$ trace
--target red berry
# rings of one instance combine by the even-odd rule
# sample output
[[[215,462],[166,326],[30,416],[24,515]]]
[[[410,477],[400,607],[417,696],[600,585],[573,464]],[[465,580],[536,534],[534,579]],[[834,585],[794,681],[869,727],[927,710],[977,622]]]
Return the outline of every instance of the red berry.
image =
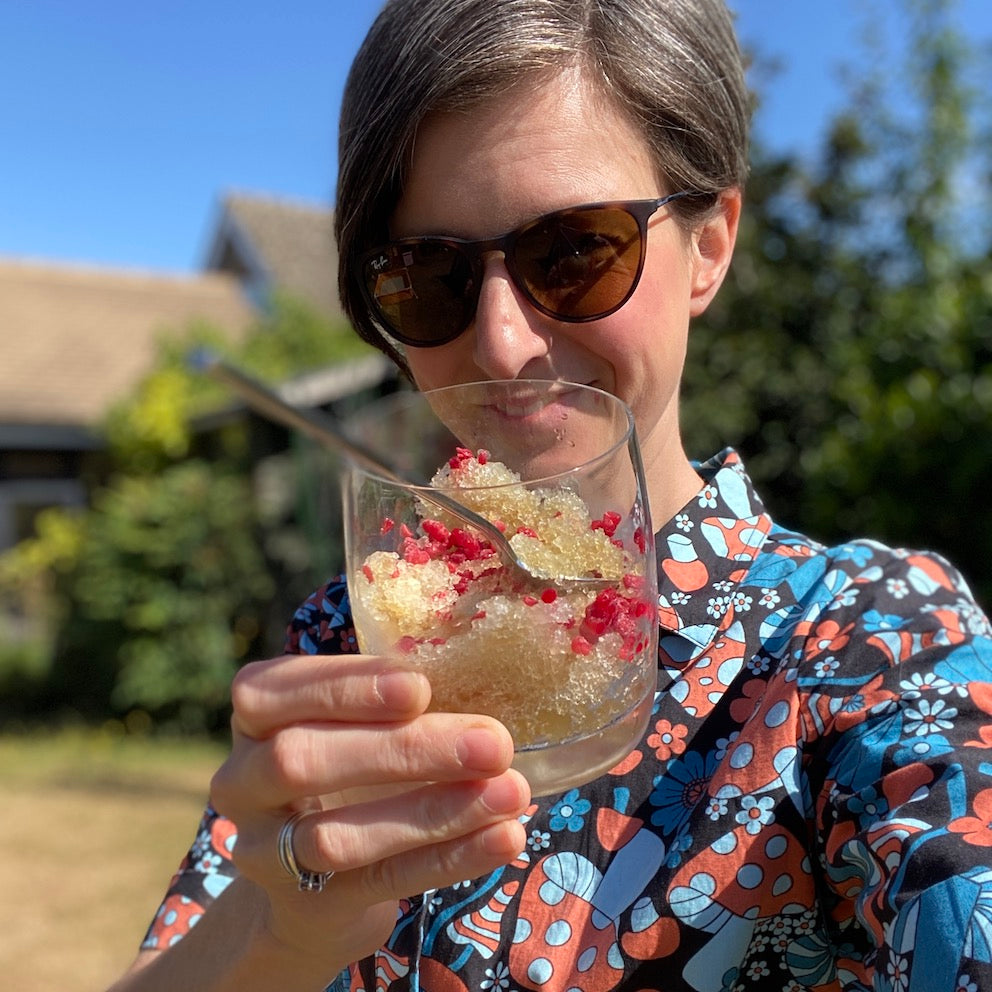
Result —
[[[425,519],[422,523],[422,528],[424,532],[428,537],[442,545],[447,545],[449,540],[450,534],[447,528],[440,521],[432,519]]]
[[[420,545],[412,539],[408,539],[404,542],[403,551],[403,557],[406,562],[410,564],[425,564],[431,560],[428,550]]]
[[[450,468],[454,470],[460,469],[466,462],[471,461],[474,457],[473,452],[469,449],[462,447],[457,447],[455,455],[448,462]]]
[[[452,528],[450,536],[450,541],[451,545],[463,551],[469,559],[474,559],[478,557],[482,546],[480,541],[473,534],[461,528]]]
[[[602,529],[608,538],[613,536],[622,518],[620,514],[613,511],[605,511],[603,515],[602,519],[592,521],[590,526],[592,530]]]
[[[645,554],[646,545],[646,541],[644,532],[642,528],[638,527],[634,532],[633,539],[636,546],[641,554]]]

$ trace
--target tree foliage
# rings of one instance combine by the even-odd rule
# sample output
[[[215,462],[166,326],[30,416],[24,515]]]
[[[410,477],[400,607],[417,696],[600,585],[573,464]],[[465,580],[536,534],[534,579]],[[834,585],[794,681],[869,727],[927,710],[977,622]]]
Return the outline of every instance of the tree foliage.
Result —
[[[701,454],[728,440],[740,447],[779,519],[831,542],[864,534],[898,545],[927,546],[946,554],[964,573],[986,604],[992,602],[992,530],[984,526],[992,480],[992,217],[988,190],[992,164],[986,108],[977,95],[988,91],[987,63],[950,27],[948,0],[907,0],[907,73],[893,75],[880,57],[870,60],[879,70],[861,73],[848,109],[835,120],[814,163],[756,156],[737,260],[717,303],[693,331],[684,402],[687,440]]]
[[[214,433],[207,452],[197,452],[196,418],[231,403],[228,392],[188,367],[192,349],[206,345],[229,356],[264,380],[275,381],[368,352],[368,346],[298,302],[282,297],[241,343],[233,347],[217,329],[199,324],[162,336],[159,361],[137,389],[109,412],[104,425],[113,472],[94,492],[86,512],[52,508],[39,516],[35,536],[0,557],[0,591],[45,633],[30,651],[22,642],[0,655],[0,713],[65,712],[95,720],[141,713],[182,728],[213,729],[224,726],[231,676],[248,657],[279,650],[288,603],[308,593],[317,579],[310,569],[318,543],[294,524],[294,507],[261,491],[296,491],[300,498],[313,498],[310,465],[318,455],[292,449],[267,472],[286,476],[275,485],[261,486],[247,419],[242,418]],[[273,608],[283,613],[277,624],[270,619]]]

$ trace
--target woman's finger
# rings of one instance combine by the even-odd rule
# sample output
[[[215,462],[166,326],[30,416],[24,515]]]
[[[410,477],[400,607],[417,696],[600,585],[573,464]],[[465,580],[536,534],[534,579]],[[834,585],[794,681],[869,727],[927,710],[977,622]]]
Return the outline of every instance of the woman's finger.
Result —
[[[424,711],[430,700],[430,685],[422,673],[399,668],[384,659],[370,656],[306,656],[290,655],[248,664],[237,673],[232,686],[233,728],[236,733],[255,738],[265,738],[279,729],[293,724],[327,720],[344,721],[380,721],[409,719]]]
[[[311,870],[338,873],[356,870],[409,851],[446,843],[476,832],[503,820],[521,816],[530,801],[530,791],[525,778],[513,769],[495,778],[426,786],[403,794],[356,805],[307,815],[296,823],[293,846],[297,861]]]
[[[413,785],[433,781],[452,781],[493,777],[508,769],[513,757],[513,742],[505,726],[490,718],[478,715],[427,713],[411,721],[383,724],[315,723],[286,727],[261,741],[237,736],[230,756],[214,776],[211,792],[216,808],[237,821],[239,812],[252,809],[276,809],[293,806],[307,800],[353,788],[403,783]]]
[[[358,871],[341,876],[343,894],[354,884],[366,902],[399,899],[431,889],[455,884],[469,878],[477,878],[510,863],[521,854],[526,844],[526,831],[518,819],[506,819],[477,831],[450,841],[387,858]]]

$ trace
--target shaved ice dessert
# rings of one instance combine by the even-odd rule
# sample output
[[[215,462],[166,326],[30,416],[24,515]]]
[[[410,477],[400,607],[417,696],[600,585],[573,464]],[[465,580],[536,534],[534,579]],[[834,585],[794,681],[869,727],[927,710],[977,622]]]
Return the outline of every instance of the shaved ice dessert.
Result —
[[[351,601],[359,644],[365,653],[395,656],[427,673],[432,687],[431,710],[490,714],[505,724],[513,736],[522,768],[534,785],[559,774],[547,746],[587,739],[577,756],[579,781],[611,766],[629,750],[647,720],[655,677],[654,638],[657,622],[656,604],[646,595],[644,535],[635,518],[618,507],[593,514],[578,493],[560,484],[550,488],[524,485],[517,474],[482,450],[459,449],[430,482],[497,525],[530,569],[547,576],[591,576],[604,580],[593,583],[533,579],[505,567],[496,550],[483,538],[422,503],[416,520],[401,524],[383,512],[379,532],[393,547],[368,554],[351,580]]]

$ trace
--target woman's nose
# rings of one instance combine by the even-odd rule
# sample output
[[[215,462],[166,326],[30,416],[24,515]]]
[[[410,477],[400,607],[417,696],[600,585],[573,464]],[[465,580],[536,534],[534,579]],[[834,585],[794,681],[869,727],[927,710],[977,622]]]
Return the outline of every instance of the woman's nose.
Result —
[[[550,333],[541,326],[546,320],[526,299],[513,281],[507,269],[502,254],[495,253],[484,260],[483,276],[473,328],[474,336],[474,356],[476,364],[489,378],[517,378],[533,360],[547,357],[551,348]]]

